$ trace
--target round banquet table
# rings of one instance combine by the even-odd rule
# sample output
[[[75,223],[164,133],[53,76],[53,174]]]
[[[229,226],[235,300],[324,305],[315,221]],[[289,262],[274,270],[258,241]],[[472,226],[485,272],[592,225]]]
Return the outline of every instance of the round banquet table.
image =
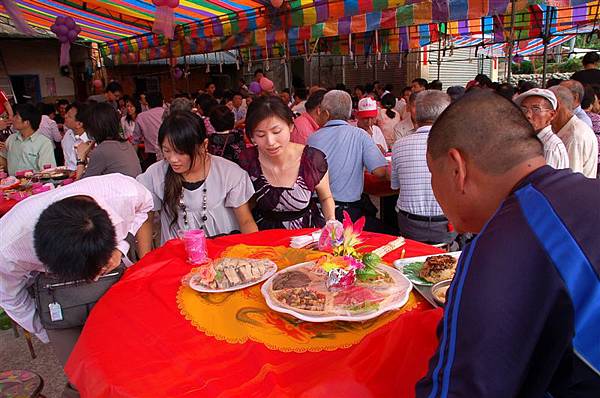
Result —
[[[182,241],[172,240],[146,256],[127,270],[122,279],[109,290],[94,307],[65,368],[68,378],[85,397],[414,397],[414,384],[425,375],[429,359],[437,347],[436,327],[443,312],[434,309],[413,291],[407,304],[400,310],[388,312],[372,321],[311,323],[271,311],[260,294],[260,285],[232,293],[200,294],[181,284],[181,279],[194,267],[185,261],[185,252]],[[247,235],[231,235],[207,241],[209,256],[214,259],[221,254],[232,256],[249,253],[248,257],[267,256],[276,262],[280,269],[314,255],[315,251],[289,248],[290,237],[308,233],[315,230],[270,230]],[[408,240],[404,246],[406,257],[440,253],[437,248]],[[363,250],[372,250],[393,240],[392,236],[363,232]],[[388,264],[401,256],[402,247],[386,255],[384,259]]]
[[[0,218],[4,215],[9,211],[18,203],[16,200],[12,199],[9,199],[5,200],[0,200]]]

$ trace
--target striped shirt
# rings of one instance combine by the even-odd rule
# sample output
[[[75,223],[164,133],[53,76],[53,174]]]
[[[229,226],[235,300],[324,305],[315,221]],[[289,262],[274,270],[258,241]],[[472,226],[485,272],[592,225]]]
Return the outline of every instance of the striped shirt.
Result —
[[[2,236],[0,243],[0,305],[12,319],[25,329],[34,334],[43,342],[48,342],[47,333],[42,326],[33,301],[27,291],[30,275],[35,272],[45,272],[46,268],[37,257],[34,247],[33,232],[40,214],[50,205],[65,198],[80,195],[90,196],[108,213],[115,228],[118,249],[126,256],[130,245],[124,240],[130,232],[134,236],[147,218],[147,213],[154,207],[151,193],[132,178],[117,174],[107,175],[87,178],[66,186],[30,197],[19,203],[0,219],[0,229]]]
[[[545,165],[525,177],[503,202],[473,242],[464,248],[452,283],[448,291],[443,318],[438,329],[440,340],[438,349],[431,361],[427,375],[416,386],[416,398],[478,397],[497,398],[559,397],[564,398],[597,397],[600,387],[600,237],[597,230],[600,223],[600,181],[566,170],[556,170]]]
[[[548,165],[556,169],[562,169],[569,168],[569,160],[567,151],[565,146],[561,139],[557,135],[553,133],[551,126],[547,126],[537,134],[538,139],[542,142],[545,160]]]
[[[441,216],[443,212],[434,196],[431,185],[431,176],[426,162],[427,140],[431,126],[418,127],[415,133],[398,139],[392,148],[392,162],[391,185],[392,189],[399,189],[399,196],[396,207],[397,211],[401,210],[412,214],[424,216]]]

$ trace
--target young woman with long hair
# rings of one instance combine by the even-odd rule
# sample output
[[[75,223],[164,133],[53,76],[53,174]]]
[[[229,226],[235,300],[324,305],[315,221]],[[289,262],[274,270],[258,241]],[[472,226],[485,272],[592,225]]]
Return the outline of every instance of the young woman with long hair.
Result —
[[[161,229],[161,243],[178,236],[179,230],[194,229],[203,229],[208,236],[227,234],[238,230],[244,233],[255,232],[257,228],[249,208],[248,202],[255,192],[247,173],[234,163],[223,158],[209,154],[207,148],[208,143],[205,126],[201,118],[190,112],[174,112],[165,119],[160,128],[158,140],[164,159],[150,166],[146,172],[137,178],[154,196],[154,212],[160,211]],[[151,250],[153,217],[151,212],[138,237],[142,256]]]
[[[324,153],[315,148],[291,142],[290,135],[293,124],[293,115],[290,109],[278,96],[264,96],[253,101],[248,110],[246,121],[246,132],[255,145],[240,154],[240,164],[249,174],[253,182],[256,193],[254,199],[254,215],[260,229],[268,229],[279,228],[294,229],[310,227],[322,227],[326,220],[335,219],[335,205],[329,186],[328,167]],[[318,196],[322,212],[312,198],[315,191]]]
[[[132,97],[126,95],[122,99],[125,104],[125,114],[121,118],[121,127],[123,132],[123,136],[126,140],[131,142],[133,136],[133,132],[135,127],[135,121],[137,117],[142,111],[142,107],[139,101]]]
[[[396,106],[396,98],[392,93],[387,93],[382,97],[380,102],[381,106],[377,119],[377,125],[381,130],[386,140],[387,146],[391,149],[396,139],[396,129],[401,120],[400,114],[393,108]]]
[[[83,113],[83,123],[86,133],[92,141],[82,142],[76,147],[77,163],[77,178],[81,178],[114,173],[120,173],[134,178],[141,173],[141,166],[135,150],[123,137],[120,130],[119,115],[112,105],[106,102],[91,104]]]

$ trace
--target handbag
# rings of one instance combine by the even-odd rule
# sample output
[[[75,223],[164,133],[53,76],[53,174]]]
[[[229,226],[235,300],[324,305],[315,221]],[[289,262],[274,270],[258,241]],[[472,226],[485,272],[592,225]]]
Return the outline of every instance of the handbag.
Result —
[[[126,267],[122,264],[109,273],[100,277],[97,281],[89,282],[84,280],[66,281],[50,273],[39,273],[30,288],[30,292],[33,297],[43,326],[47,329],[63,329],[83,326],[91,310],[97,301],[105,294],[107,290],[121,278]]]

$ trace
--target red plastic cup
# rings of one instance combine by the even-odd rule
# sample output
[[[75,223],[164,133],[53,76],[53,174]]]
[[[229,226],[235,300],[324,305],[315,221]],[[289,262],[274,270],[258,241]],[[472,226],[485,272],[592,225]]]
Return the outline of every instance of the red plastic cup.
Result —
[[[196,264],[200,264],[204,263],[208,261],[206,238],[205,234],[203,230],[189,230],[185,231],[181,231],[180,236],[184,242],[185,247],[189,263]]]

